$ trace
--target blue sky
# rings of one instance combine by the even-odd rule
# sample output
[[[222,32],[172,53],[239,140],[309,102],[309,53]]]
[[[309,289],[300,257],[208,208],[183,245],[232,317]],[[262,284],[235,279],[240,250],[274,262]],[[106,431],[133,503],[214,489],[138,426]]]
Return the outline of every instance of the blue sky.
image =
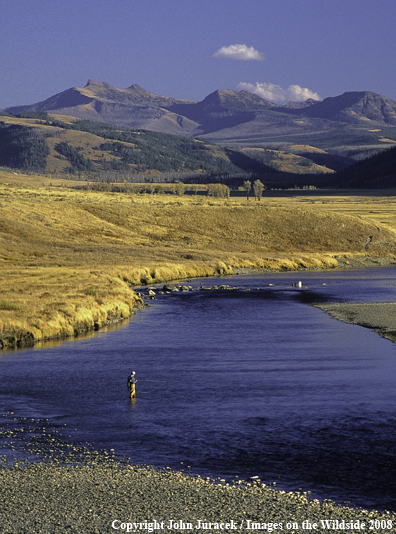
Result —
[[[249,90],[269,100],[285,103],[289,100],[335,96],[347,91],[371,90],[396,101],[396,0],[32,0],[0,0],[0,108],[37,102],[71,87],[83,87],[89,79],[106,82],[118,88],[126,88],[135,83],[156,94],[184,99],[201,100],[216,89]]]

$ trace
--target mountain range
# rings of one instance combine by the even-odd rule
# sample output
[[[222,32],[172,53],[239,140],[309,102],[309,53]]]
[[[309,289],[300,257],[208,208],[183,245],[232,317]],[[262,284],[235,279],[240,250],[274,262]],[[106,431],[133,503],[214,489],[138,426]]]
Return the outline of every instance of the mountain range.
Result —
[[[52,113],[114,124],[135,129],[145,129],[165,133],[182,134],[234,141],[241,137],[245,139],[259,135],[276,136],[327,131],[349,127],[360,128],[396,127],[396,102],[372,92],[347,92],[339,96],[326,98],[322,101],[308,100],[302,103],[290,103],[286,105],[277,105],[247,91],[217,90],[200,102],[160,96],[149,92],[135,84],[125,89],[117,89],[106,83],[89,80],[84,88],[73,87],[36,104],[9,108],[3,111],[13,113],[28,111],[46,111]]]
[[[57,120],[46,124],[54,125],[64,116],[117,126],[134,130],[199,138],[236,151],[248,161],[286,172],[324,173],[338,171],[360,160],[396,146],[396,102],[371,91],[349,92],[319,101],[311,99],[301,102],[290,102],[285,105],[275,104],[247,91],[219,90],[213,92],[201,101],[185,100],[157,95],[149,92],[135,84],[125,89],[117,89],[106,83],[89,80],[83,88],[73,87],[35,104],[8,108],[2,113],[23,116],[44,112]],[[155,139],[161,162],[161,146],[169,141]],[[54,169],[59,168],[59,154],[55,157],[50,156]],[[112,148],[108,154],[102,146],[107,159],[117,155]],[[85,141],[98,150],[93,139]],[[74,143],[70,133],[65,141]],[[48,140],[52,153],[56,146]],[[221,158],[229,159],[231,152]],[[87,148],[85,157],[90,157]],[[94,159],[95,166],[100,164]]]

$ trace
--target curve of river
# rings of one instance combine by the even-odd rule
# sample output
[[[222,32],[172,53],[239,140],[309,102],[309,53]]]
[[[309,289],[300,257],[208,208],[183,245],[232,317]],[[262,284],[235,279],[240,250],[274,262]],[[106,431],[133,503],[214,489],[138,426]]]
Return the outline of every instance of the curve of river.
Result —
[[[229,479],[257,476],[265,483],[276,483],[279,489],[310,491],[316,496],[367,508],[396,510],[396,346],[368,329],[336,321],[320,310],[307,304],[314,301],[396,301],[396,269],[388,267],[379,269],[272,274],[197,280],[190,282],[195,291],[161,295],[123,327],[52,346],[3,353],[0,357],[0,408],[5,415],[12,413],[17,426],[25,419],[42,420],[58,429],[63,439],[75,443],[89,442],[99,449],[111,449],[138,464],[148,464]],[[130,403],[125,380],[132,369],[138,376],[137,400]],[[231,290],[199,290],[202,285],[227,284],[238,288]],[[304,283],[301,289],[291,286],[299,279]]]

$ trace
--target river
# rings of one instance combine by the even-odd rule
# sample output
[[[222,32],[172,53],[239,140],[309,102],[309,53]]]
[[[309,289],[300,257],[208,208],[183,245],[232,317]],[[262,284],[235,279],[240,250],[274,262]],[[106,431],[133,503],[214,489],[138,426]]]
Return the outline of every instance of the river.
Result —
[[[368,329],[336,321],[308,303],[342,301],[396,301],[396,268],[264,274],[190,281],[193,291],[161,295],[122,327],[52,346],[1,353],[0,358],[0,410],[22,428],[25,417],[57,428],[63,440],[75,443],[90,443],[98,449],[114,450],[117,455],[126,456],[134,463],[158,466],[229,480],[258,476],[263,482],[288,491],[311,491],[315,497],[367,508],[396,510],[396,345]],[[137,399],[130,402],[125,380],[132,369],[138,374]],[[204,290],[200,287],[225,283],[237,289]],[[301,279],[303,288],[292,287]]]

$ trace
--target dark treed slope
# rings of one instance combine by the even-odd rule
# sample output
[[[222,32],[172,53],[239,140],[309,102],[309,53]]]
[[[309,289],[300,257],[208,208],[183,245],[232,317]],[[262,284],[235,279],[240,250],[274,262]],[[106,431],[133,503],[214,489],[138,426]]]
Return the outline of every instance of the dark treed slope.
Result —
[[[356,163],[341,171],[335,177],[341,188],[387,188],[396,187],[396,146],[381,153]]]
[[[6,126],[0,122],[0,166],[22,169],[29,171],[40,172],[45,172],[47,165],[47,158],[50,153],[50,150],[41,131],[34,128],[29,128],[19,125],[14,125]]]
[[[204,140],[143,130],[133,130],[91,121],[74,119],[67,123],[54,116],[42,111],[24,111],[17,116],[0,117],[0,165],[18,169],[55,173],[60,172],[73,174],[82,172],[95,173],[123,173],[126,179],[128,174],[152,173],[153,177],[162,173],[201,173],[203,178],[208,176],[247,175],[253,172],[259,173],[274,172],[268,165],[243,153],[227,149]],[[15,123],[20,120],[20,124]]]

